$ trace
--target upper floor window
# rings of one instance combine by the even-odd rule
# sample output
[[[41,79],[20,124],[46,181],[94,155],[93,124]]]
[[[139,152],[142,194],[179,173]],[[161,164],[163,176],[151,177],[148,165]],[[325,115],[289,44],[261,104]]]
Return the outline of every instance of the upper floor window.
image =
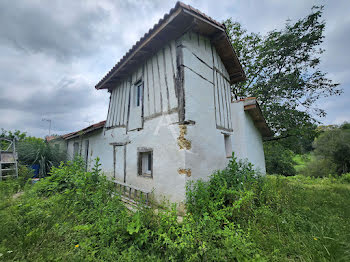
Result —
[[[143,83],[142,81],[138,81],[134,86],[135,90],[134,88],[134,103],[135,107],[137,107],[141,106],[143,97]]]

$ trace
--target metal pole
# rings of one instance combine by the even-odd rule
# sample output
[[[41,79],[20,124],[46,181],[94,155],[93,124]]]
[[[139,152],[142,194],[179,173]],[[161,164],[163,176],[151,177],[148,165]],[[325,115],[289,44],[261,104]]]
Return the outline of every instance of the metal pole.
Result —
[[[42,121],[46,121],[49,122],[49,135],[50,137],[51,129],[51,122],[52,120],[51,119],[47,119],[43,118]]]

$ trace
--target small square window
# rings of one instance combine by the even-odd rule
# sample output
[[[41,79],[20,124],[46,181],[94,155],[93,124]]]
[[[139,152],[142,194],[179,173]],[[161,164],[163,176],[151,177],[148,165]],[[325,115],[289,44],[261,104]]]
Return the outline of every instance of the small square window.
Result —
[[[141,176],[153,178],[153,150],[148,148],[139,148],[138,151],[138,175]]]
[[[224,138],[225,150],[226,156],[227,158],[231,158],[232,156],[232,147],[231,136],[227,134],[224,134]]]

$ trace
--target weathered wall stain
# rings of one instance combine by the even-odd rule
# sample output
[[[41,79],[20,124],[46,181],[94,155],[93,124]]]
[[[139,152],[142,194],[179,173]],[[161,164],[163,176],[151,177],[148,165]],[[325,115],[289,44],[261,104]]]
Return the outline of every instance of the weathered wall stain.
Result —
[[[187,140],[185,137],[185,136],[187,133],[187,125],[179,125],[180,133],[178,139],[177,137],[178,144],[180,148],[181,149],[190,150],[191,148],[191,141]]]
[[[187,169],[179,168],[178,171],[178,173],[182,175],[187,175],[185,176],[190,177],[192,173],[191,170],[192,169]]]

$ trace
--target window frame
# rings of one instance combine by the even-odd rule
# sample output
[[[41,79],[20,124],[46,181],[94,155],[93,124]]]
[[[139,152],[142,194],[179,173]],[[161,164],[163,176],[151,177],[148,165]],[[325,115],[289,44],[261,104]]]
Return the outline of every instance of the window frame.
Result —
[[[232,143],[231,134],[223,133],[224,137],[224,141],[225,151],[226,158],[232,158],[233,149],[232,147]]]
[[[138,108],[138,107],[142,106],[143,98],[143,88],[144,84],[142,80],[142,78],[134,83],[134,100],[134,107]]]
[[[151,148],[144,147],[141,147],[137,148],[137,175],[141,177],[149,178],[153,178],[153,167],[154,163],[153,156],[153,149]],[[148,171],[150,171],[150,174],[144,173],[143,170],[144,162],[143,164],[144,155],[147,154],[147,167]]]

